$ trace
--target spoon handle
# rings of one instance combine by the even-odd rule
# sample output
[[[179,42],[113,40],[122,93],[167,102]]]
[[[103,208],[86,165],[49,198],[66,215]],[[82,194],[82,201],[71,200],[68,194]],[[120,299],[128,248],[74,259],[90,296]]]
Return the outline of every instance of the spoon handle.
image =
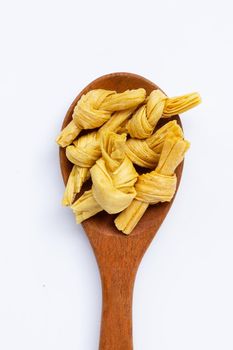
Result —
[[[134,281],[138,267],[143,255],[151,240],[151,236],[144,234],[127,237],[115,231],[114,234],[106,235],[101,234],[101,227],[99,230],[89,230],[87,221],[85,228],[96,257],[101,277],[102,285],[102,321],[101,325],[99,350],[133,350],[132,329],[132,302]]]
[[[120,262],[118,260],[118,264],[114,264],[113,266],[108,265],[101,269],[102,287],[102,293],[103,297],[102,306],[102,319],[100,337],[100,343],[99,350],[133,350],[132,331],[132,304],[133,288],[136,271],[131,270],[129,266],[120,266]]]

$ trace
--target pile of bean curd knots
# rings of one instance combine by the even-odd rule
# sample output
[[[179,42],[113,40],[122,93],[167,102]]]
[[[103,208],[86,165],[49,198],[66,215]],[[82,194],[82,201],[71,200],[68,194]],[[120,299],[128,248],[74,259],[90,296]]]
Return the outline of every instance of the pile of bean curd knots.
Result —
[[[189,142],[185,140],[182,130],[175,120],[169,121],[160,128],[155,131],[156,125],[161,118],[168,119],[173,116],[184,112],[198,105],[201,101],[200,95],[196,93],[187,94],[179,97],[170,98],[158,89],[151,92],[148,97],[143,88],[128,90],[122,93],[101,89],[92,90],[81,97],[74,109],[71,122],[62,130],[57,139],[59,145],[66,148],[66,155],[69,161],[74,164],[67,183],[63,199],[63,205],[71,207],[78,223],[104,210],[111,215],[119,213],[114,222],[118,230],[128,234],[133,230],[149,206],[161,202],[170,202],[175,193],[177,181],[175,171],[176,167],[182,162],[185,153],[189,147]],[[75,201],[76,196],[80,191],[84,182],[91,178],[93,186]],[[144,168],[145,173],[140,176],[133,165]],[[83,129],[89,129],[89,133],[78,136]]]

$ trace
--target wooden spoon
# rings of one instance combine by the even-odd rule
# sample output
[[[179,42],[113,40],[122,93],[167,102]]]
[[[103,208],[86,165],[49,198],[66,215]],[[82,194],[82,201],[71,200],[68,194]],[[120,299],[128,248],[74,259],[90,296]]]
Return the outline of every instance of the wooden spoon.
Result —
[[[114,224],[114,220],[115,216],[102,212],[84,221],[82,224],[94,251],[99,268],[102,284],[102,318],[99,350],[133,350],[132,329],[132,302],[134,281],[139,264],[145,252],[166,216],[173,202],[169,203],[162,203],[150,206],[138,224],[128,237],[117,230]],[[71,120],[74,107],[82,95],[93,89],[101,88],[122,92],[128,89],[144,88],[148,94],[153,90],[158,88],[158,86],[141,76],[130,73],[113,73],[101,77],[95,80],[82,90],[71,105],[65,117],[62,127],[63,129]],[[66,158],[64,149],[60,148],[60,162],[61,170],[64,182],[66,184],[72,165]],[[177,179],[179,184],[182,173],[183,163],[176,170]],[[175,115],[174,119],[181,125],[179,117]],[[169,121],[162,119],[160,125]]]

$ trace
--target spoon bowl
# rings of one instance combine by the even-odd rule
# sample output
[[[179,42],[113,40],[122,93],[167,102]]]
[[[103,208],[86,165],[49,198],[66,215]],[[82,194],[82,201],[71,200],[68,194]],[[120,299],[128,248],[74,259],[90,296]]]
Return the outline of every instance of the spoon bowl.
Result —
[[[133,350],[132,329],[132,302],[134,281],[139,264],[144,254],[166,216],[173,202],[174,198],[171,202],[150,205],[143,216],[130,235],[127,236],[118,231],[114,223],[115,215],[110,215],[105,212],[100,213],[84,221],[82,225],[87,235],[93,249],[99,268],[102,285],[102,318],[100,334],[100,341],[99,350]],[[120,92],[130,89],[144,88],[148,94],[155,89],[160,89],[157,85],[146,79],[138,75],[130,73],[112,73],[101,77],[95,80],[85,87],[75,99],[68,110],[63,123],[62,130],[72,119],[72,114],[74,108],[81,96],[91,90],[100,88]],[[66,157],[64,148],[59,149],[61,170],[64,182],[66,185],[72,165]],[[177,191],[181,178],[183,166],[183,162],[176,168],[177,182]],[[177,121],[181,127],[181,122],[178,115],[168,119]],[[162,118],[158,126],[159,128],[168,121]],[[84,190],[86,190],[88,185],[84,185]]]

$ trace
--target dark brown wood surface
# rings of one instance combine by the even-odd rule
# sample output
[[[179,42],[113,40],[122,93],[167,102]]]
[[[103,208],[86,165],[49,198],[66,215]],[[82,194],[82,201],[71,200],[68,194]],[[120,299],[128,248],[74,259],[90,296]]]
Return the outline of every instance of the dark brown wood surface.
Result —
[[[102,318],[100,334],[100,341],[99,350],[133,350],[132,329],[132,301],[134,281],[139,264],[145,252],[167,214],[172,204],[172,202],[154,205],[149,207],[141,220],[129,236],[124,235],[117,230],[114,224],[114,220],[115,216],[102,212],[83,222],[83,227],[88,237],[95,254],[101,276],[102,286]],[[62,127],[63,129],[71,120],[74,107],[82,95],[93,89],[100,88],[114,90],[118,92],[122,92],[128,89],[145,88],[148,94],[154,89],[158,89],[158,86],[143,77],[130,73],[113,73],[101,77],[95,80],[82,90],[71,105],[65,117]],[[66,157],[64,149],[60,148],[60,162],[63,179],[66,184],[72,166]],[[183,163],[176,170],[178,181],[178,187],[182,175]],[[180,117],[176,116],[170,119],[176,119],[181,126]],[[170,120],[161,120],[159,127]]]

